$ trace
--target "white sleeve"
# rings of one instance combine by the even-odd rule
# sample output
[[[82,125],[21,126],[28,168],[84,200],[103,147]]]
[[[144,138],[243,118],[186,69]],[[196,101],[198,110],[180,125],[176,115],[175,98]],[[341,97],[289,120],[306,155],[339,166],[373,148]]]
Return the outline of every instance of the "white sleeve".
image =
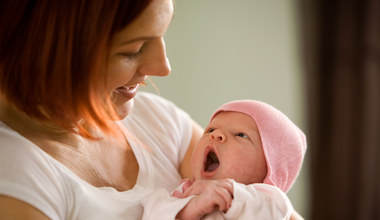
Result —
[[[167,190],[161,188],[154,191],[141,199],[141,202],[144,209],[142,220],[166,219],[172,219],[174,220],[179,211],[183,209],[186,205],[194,196],[189,197],[181,199],[174,197],[169,194]]]
[[[282,220],[289,219],[293,209],[291,203],[284,192],[283,192],[277,187],[266,184],[254,184],[246,185],[238,183],[233,180],[234,194],[234,198],[230,209],[223,215],[227,219],[280,219]]]
[[[151,144],[161,146],[159,150],[164,151],[164,155],[171,163],[177,165],[177,170],[186,153],[192,136],[192,120],[189,115],[170,101],[154,94],[144,92],[140,92],[135,100],[135,106],[133,112],[125,119],[130,123],[127,127],[133,126],[135,130],[143,130],[140,139],[145,140],[149,138],[153,138],[155,142]]]
[[[52,166],[48,158],[43,156],[39,149],[26,141],[17,137],[4,129],[0,130],[0,195],[6,195],[20,200],[33,206],[52,219],[63,219],[69,207],[70,203],[68,199],[70,197],[62,183],[62,177],[54,166]]]

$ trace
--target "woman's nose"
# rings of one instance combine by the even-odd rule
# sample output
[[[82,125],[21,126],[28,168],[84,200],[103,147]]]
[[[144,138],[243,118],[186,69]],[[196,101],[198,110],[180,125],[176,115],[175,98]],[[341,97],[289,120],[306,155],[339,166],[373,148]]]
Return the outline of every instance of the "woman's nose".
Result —
[[[225,142],[227,138],[226,137],[223,133],[223,132],[219,130],[216,130],[211,133],[211,138],[222,143],[224,143]]]
[[[142,62],[139,69],[139,72],[145,75],[160,76],[166,76],[170,73],[171,69],[169,61],[166,54],[165,44],[164,39],[161,37],[150,42],[147,46],[143,61]]]

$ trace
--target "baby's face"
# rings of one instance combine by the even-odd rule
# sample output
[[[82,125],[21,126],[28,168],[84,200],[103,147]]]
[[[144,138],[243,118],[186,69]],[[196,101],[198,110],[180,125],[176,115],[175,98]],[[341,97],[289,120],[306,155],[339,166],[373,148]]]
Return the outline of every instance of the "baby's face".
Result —
[[[194,179],[210,179],[231,178],[238,182],[245,184],[258,183],[262,183],[267,173],[267,168],[259,132],[255,121],[249,116],[245,114],[237,112],[219,112],[206,128],[204,133],[193,152],[192,159],[192,171]]]

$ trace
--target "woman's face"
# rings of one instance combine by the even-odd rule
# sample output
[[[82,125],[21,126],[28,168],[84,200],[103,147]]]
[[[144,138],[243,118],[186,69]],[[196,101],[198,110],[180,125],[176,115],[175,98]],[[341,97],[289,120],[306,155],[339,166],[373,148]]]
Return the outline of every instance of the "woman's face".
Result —
[[[171,21],[173,13],[173,5],[172,0],[153,0],[150,4],[133,22],[120,32],[116,34],[112,40],[112,44],[109,57],[106,84],[108,94],[110,95],[116,111],[119,117],[123,118],[129,114],[133,107],[133,100],[141,83],[143,83],[147,76],[167,76],[170,72],[170,65],[166,55],[165,46],[163,37]]]
[[[219,112],[206,128],[204,133],[193,152],[192,157],[192,168],[193,178],[198,179],[210,179],[231,178],[238,182],[245,184],[258,183],[262,183],[267,173],[267,169],[266,162],[258,129],[254,120],[249,116],[245,114],[237,112]]]

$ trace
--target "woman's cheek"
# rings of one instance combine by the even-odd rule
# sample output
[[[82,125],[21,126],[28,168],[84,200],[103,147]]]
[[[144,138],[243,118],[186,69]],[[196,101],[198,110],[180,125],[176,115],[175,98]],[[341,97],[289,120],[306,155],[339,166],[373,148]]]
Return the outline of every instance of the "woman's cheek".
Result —
[[[117,88],[126,85],[132,78],[136,71],[136,68],[134,68],[134,64],[127,61],[123,61],[123,58],[118,60],[110,63],[110,67],[108,68],[107,75],[107,91],[111,92]]]

